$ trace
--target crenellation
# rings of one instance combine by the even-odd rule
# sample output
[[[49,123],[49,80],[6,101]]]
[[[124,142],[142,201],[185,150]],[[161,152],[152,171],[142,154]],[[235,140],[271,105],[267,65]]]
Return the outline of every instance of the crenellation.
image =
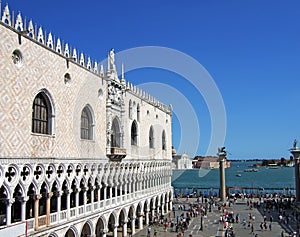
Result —
[[[59,37],[56,42],[56,46],[55,51],[60,54],[62,53],[61,42]]]
[[[89,56],[87,60],[87,66],[86,64],[87,69],[91,70],[91,60]]]
[[[72,57],[75,63],[76,61],[77,63],[77,52],[75,48],[73,48],[73,52]]]
[[[83,53],[81,53],[80,56],[79,64],[84,67],[85,66],[85,62]]]
[[[42,27],[39,27],[38,31],[37,40],[39,43],[44,44],[44,37]]]
[[[98,64],[95,60],[93,69],[94,73],[97,73],[98,75]]]
[[[1,20],[2,22],[10,26],[11,26],[11,18],[9,8],[7,3],[6,6],[5,6],[3,14]]]
[[[28,24],[28,29],[27,27],[28,32],[28,36],[33,39],[35,39],[35,32],[32,20],[30,20]]]
[[[23,31],[24,30],[23,25],[21,14],[20,11],[17,16],[17,18],[15,24],[15,29],[18,31]]]
[[[51,32],[48,34],[47,45],[47,47],[51,48],[53,51],[53,38]]]
[[[65,45],[64,51],[64,55],[66,58],[70,58],[70,55],[69,46],[67,42]]]

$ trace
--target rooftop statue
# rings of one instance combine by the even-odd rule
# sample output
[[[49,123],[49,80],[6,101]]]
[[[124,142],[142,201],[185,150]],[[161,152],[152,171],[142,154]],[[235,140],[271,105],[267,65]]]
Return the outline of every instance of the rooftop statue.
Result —
[[[108,60],[108,69],[110,70],[114,70],[114,72],[116,68],[115,63],[115,56],[114,49],[112,48],[109,53]]]
[[[220,147],[222,148],[218,148],[218,155],[222,154],[226,156],[227,152],[225,147]]]
[[[298,149],[298,145],[297,147],[298,142],[297,139],[295,139],[293,145],[293,149]]]

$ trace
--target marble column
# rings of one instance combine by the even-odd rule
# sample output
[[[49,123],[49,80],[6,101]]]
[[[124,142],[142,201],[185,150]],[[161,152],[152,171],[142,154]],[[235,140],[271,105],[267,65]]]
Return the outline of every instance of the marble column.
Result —
[[[219,166],[220,180],[220,200],[221,202],[225,202],[226,200],[226,192],[225,175],[225,167],[226,157],[226,153],[224,149],[219,149],[218,155],[219,157],[219,162],[220,168]]]
[[[145,224],[148,225],[149,225],[149,211],[151,210],[147,209],[145,213]]]
[[[58,191],[56,193],[55,191],[55,196],[57,199],[57,205],[56,209],[57,215],[57,221],[59,224],[60,219],[61,203],[61,196],[62,192]]]
[[[11,207],[15,200],[13,199],[7,199],[6,202],[6,225],[10,225],[11,223]]]
[[[41,194],[37,194],[35,197],[34,208],[34,229],[36,232],[39,228],[38,218],[39,216],[39,201],[42,197],[42,195]]]
[[[131,220],[131,224],[132,236],[135,234],[135,221],[136,217],[134,215]]]
[[[226,158],[226,154],[222,152],[222,153],[217,154],[219,155],[219,163],[220,183],[220,200],[223,202],[227,201],[226,200],[226,192],[225,175],[225,166]]]
[[[50,213],[51,197],[53,196],[53,192],[49,192],[47,195],[46,204],[46,226],[49,226],[50,224]]]
[[[91,200],[90,199],[91,206],[91,210],[94,211],[94,188],[91,188],[91,193],[90,198]]]
[[[117,234],[117,229],[118,225],[114,225],[113,230],[113,237],[118,237]]]
[[[30,199],[27,197],[23,197],[21,201],[21,221],[25,221],[26,219],[26,202]]]
[[[143,229],[143,215],[140,213],[138,216],[138,229],[141,230]]]
[[[300,151],[300,149],[297,147],[295,147],[290,150],[294,158],[295,166],[294,164],[295,170],[295,180],[296,196],[296,202],[300,202],[300,184],[299,167]]]
[[[75,204],[76,202],[75,207],[75,212],[76,214],[74,215],[78,216],[79,214],[79,208],[78,210],[79,204],[79,192],[77,188],[76,190],[72,191],[75,192]]]
[[[122,237],[126,237],[127,235],[127,220],[124,220],[124,222],[122,228]]]

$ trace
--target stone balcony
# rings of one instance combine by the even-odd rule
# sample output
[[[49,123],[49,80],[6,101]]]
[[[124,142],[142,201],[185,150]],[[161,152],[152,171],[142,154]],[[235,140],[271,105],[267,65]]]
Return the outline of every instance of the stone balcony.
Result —
[[[127,153],[126,155],[126,149],[124,148],[115,147],[111,147],[110,152],[110,154],[107,154],[108,158],[112,161],[116,161],[119,162],[126,157]]]

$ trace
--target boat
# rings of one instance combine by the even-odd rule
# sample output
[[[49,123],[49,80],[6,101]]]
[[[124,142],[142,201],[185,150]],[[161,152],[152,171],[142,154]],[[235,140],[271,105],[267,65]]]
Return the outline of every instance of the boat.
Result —
[[[269,164],[268,163],[267,168],[272,169],[277,169],[280,167],[276,164]]]
[[[241,177],[241,174],[240,173],[235,175],[238,177]]]
[[[251,168],[253,169],[245,169],[244,172],[258,172],[258,169],[257,169]]]

